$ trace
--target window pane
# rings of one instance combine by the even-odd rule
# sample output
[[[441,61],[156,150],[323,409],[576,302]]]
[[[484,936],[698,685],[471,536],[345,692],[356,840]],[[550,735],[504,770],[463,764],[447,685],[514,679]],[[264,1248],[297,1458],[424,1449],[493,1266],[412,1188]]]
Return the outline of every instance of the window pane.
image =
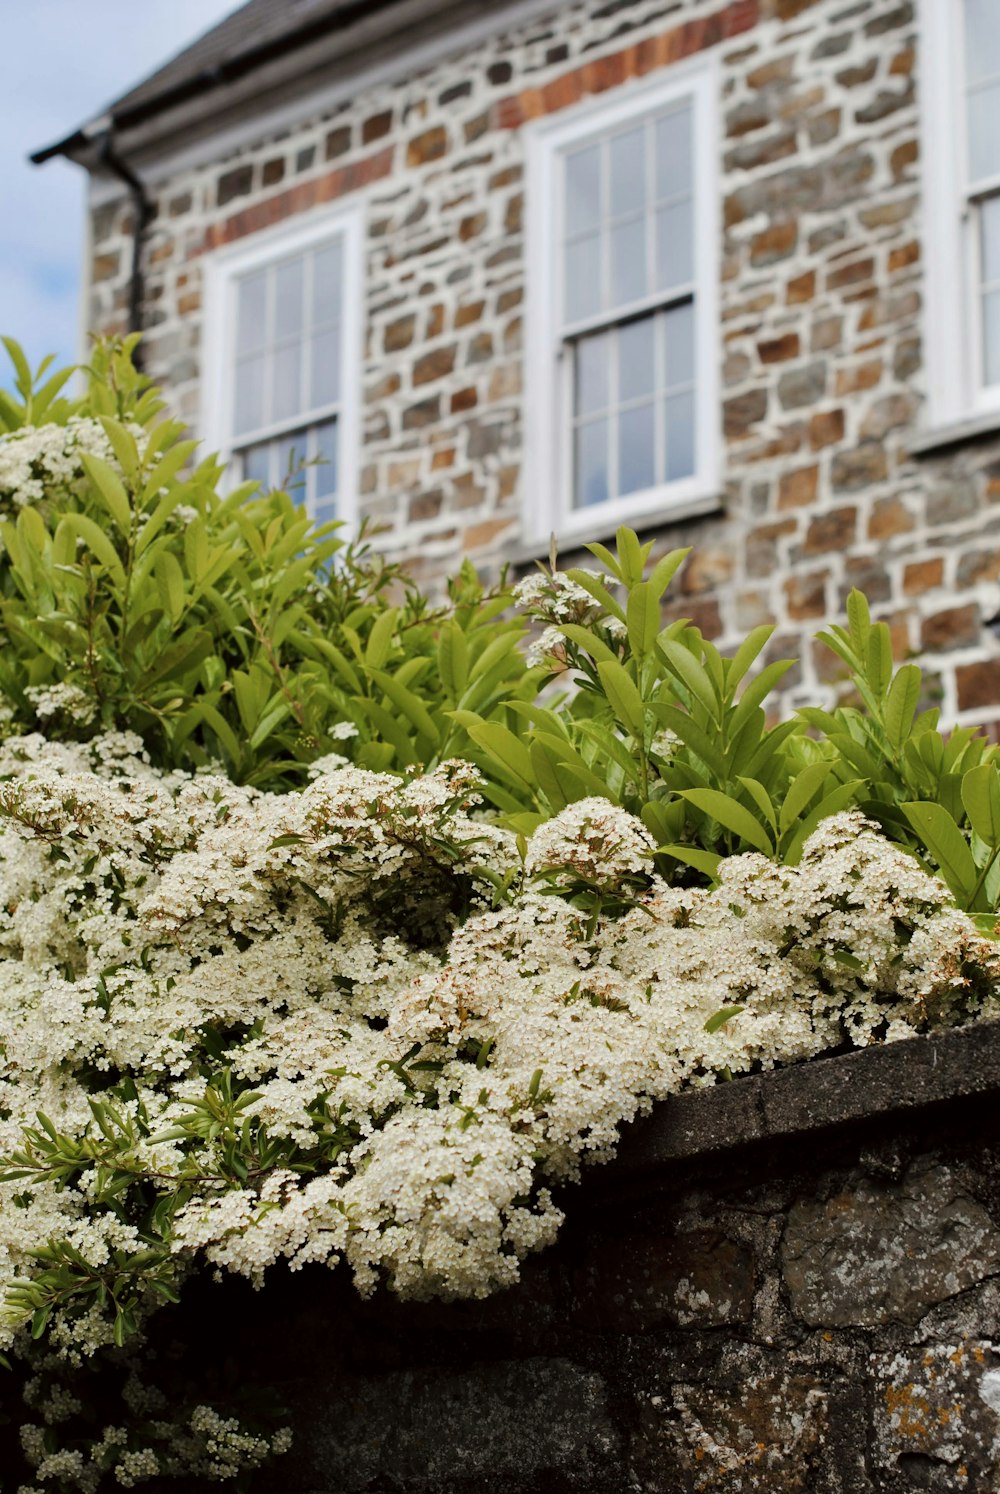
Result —
[[[622,411],[619,417],[619,494],[623,496],[655,485],[655,420],[653,403],[640,406]]]
[[[605,502],[608,497],[608,421],[599,420],[577,428],[576,436],[575,489],[575,507],[584,507]]]
[[[270,445],[265,442],[245,448],[242,454],[242,476],[245,481],[255,480],[260,482],[265,491],[269,488],[271,483],[270,474]]]
[[[236,369],[234,427],[236,434],[258,429],[264,424],[264,397],[266,373],[266,356],[262,354],[239,361]]]
[[[975,182],[1000,174],[1000,130],[997,125],[1000,118],[1000,82],[980,87],[968,96],[969,168],[970,181]]]
[[[655,385],[654,317],[650,316],[625,324],[618,331],[619,397],[620,401],[628,401],[653,392]]]
[[[318,426],[315,433],[316,453],[319,460],[315,469],[315,490],[318,500],[335,494],[337,489],[338,439],[338,426],[336,421],[328,421]]]
[[[237,290],[237,356],[263,349],[266,342],[267,330],[266,322],[267,275],[265,271],[239,279]]]
[[[610,337],[608,333],[602,333],[584,338],[576,345],[576,414],[585,415],[607,408],[609,401],[609,377]]]
[[[272,420],[282,420],[297,415],[302,408],[301,395],[301,347],[297,342],[276,351],[273,360],[273,379]]]
[[[692,475],[694,471],[695,432],[694,423],[694,397],[691,392],[670,396],[666,402],[666,479],[670,481]]]
[[[280,342],[290,337],[300,337],[303,322],[304,266],[302,258],[277,265],[275,276],[275,312],[274,341]]]
[[[658,201],[691,192],[692,186],[692,122],[690,105],[660,117],[656,122],[655,135],[656,190]]]
[[[645,177],[646,173],[646,133],[645,124],[613,138],[611,142],[610,179],[612,216],[617,217],[644,212],[646,203]]]
[[[336,402],[339,397],[339,369],[340,335],[338,329],[314,335],[312,342],[312,361],[310,407],[315,408]]]
[[[688,283],[693,279],[692,219],[690,198],[657,211],[657,288],[665,289]]]
[[[612,305],[619,306],[644,298],[647,290],[646,243],[646,220],[645,217],[613,225],[610,234],[610,244],[612,279]]]
[[[982,202],[980,207],[981,229],[981,271],[983,283],[987,285],[1000,280],[1000,197],[993,197]]]
[[[313,325],[338,320],[340,315],[342,259],[340,242],[336,242],[316,251],[313,264]]]
[[[984,78],[1000,74],[1000,9],[995,0],[966,0],[966,54],[968,80],[973,83]]]
[[[669,310],[664,317],[666,352],[665,363],[667,388],[694,381],[694,307],[691,302]]]
[[[1000,290],[986,294],[983,298],[983,370],[984,383],[989,386],[1000,384]]]
[[[570,323],[583,319],[596,313],[601,306],[600,263],[600,236],[593,235],[566,245],[565,320]]]
[[[566,233],[572,235],[595,228],[601,218],[601,197],[600,186],[601,178],[600,145],[593,145],[570,154],[566,158]]]

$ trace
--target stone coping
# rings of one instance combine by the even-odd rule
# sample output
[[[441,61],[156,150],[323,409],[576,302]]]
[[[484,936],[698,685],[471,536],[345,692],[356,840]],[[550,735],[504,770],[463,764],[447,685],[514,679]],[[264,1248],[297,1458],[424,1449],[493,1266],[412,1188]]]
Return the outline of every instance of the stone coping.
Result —
[[[616,1160],[606,1172],[620,1179],[674,1162],[708,1161],[748,1145],[811,1137],[823,1132],[882,1117],[914,1118],[920,1111],[952,1102],[1000,1095],[1000,1020],[991,1020],[824,1058],[814,1058],[765,1074],[742,1077],[704,1089],[683,1091],[658,1105],[653,1113],[624,1129]]]

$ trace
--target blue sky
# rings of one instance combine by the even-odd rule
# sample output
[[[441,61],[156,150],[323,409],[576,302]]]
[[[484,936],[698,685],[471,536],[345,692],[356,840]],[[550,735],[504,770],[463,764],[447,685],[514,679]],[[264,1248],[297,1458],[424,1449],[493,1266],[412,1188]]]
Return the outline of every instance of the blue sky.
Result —
[[[30,0],[5,6],[0,81],[4,108],[0,153],[0,333],[14,336],[27,349],[33,365],[51,351],[61,363],[75,361],[78,353],[80,276],[82,267],[85,176],[81,169],[59,159],[35,168],[26,162],[30,152],[62,138],[236,7],[240,0],[113,0]],[[0,383],[6,382],[6,368],[0,372]]]

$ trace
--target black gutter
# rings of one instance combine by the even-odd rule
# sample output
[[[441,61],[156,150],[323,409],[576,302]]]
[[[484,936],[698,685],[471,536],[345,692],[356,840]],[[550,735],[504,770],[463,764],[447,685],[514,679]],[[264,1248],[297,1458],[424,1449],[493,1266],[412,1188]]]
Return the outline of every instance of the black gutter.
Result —
[[[332,31],[342,30],[380,10],[390,7],[399,0],[351,0],[334,14],[305,23],[278,37],[252,47],[232,58],[209,67],[142,102],[110,111],[110,129],[119,131],[133,127],[166,110],[187,103],[218,86],[237,80],[264,64],[322,37]],[[93,138],[84,127],[55,144],[33,153],[29,159],[38,166],[56,156],[69,155],[92,143]]]
[[[145,233],[155,214],[155,209],[142,181],[115,150],[112,130],[109,128],[97,141],[99,162],[121,180],[129,190],[135,216],[132,247],[132,262],[129,285],[128,328],[130,333],[141,332],[144,295],[143,252]],[[140,372],[142,367],[141,343],[133,355],[133,361]]]

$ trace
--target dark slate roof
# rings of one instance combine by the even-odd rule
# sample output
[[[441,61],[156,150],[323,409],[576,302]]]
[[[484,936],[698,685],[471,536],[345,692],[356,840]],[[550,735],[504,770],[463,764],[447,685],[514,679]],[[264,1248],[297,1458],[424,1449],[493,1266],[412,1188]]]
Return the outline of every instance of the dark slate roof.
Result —
[[[204,77],[208,82],[215,73],[221,82],[229,71],[272,55],[275,48],[294,44],[382,8],[389,0],[306,0],[249,0],[110,106],[112,114],[128,114]]]
[[[136,124],[172,106],[253,71],[258,66],[326,34],[348,26],[394,4],[398,0],[249,0],[101,112],[117,127]],[[84,128],[32,156],[36,163],[73,148],[85,139]]]

